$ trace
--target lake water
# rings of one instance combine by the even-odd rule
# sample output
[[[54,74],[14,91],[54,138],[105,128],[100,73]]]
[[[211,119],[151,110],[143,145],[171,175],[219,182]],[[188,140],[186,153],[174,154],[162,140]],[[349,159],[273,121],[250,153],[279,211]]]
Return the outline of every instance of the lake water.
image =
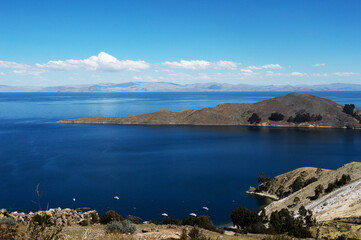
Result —
[[[248,196],[244,193],[251,185],[255,186],[258,173],[264,172],[271,177],[299,167],[311,166],[335,169],[351,161],[361,161],[361,131],[341,129],[288,129],[245,127],[148,126],[94,125],[63,125],[55,122],[60,119],[87,117],[102,117],[127,116],[161,110],[173,110],[178,111],[193,108],[211,107],[224,102],[254,102],[286,94],[277,92],[254,92],[250,93],[0,93],[0,208],[6,208],[11,211],[35,211],[38,207],[31,201],[36,200],[35,187],[40,184],[42,208],[51,207],[73,208],[88,207],[102,212],[112,209],[124,216],[135,215],[145,220],[154,219],[161,220],[161,215],[164,211],[170,216],[183,219],[190,213],[205,214],[201,209],[204,205],[210,209],[206,214],[218,225],[230,222],[230,212],[240,205],[256,210],[263,201]],[[335,100],[341,104],[354,103],[357,107],[361,107],[361,92],[313,92],[313,94]],[[121,198],[117,201],[112,198],[116,195]]]

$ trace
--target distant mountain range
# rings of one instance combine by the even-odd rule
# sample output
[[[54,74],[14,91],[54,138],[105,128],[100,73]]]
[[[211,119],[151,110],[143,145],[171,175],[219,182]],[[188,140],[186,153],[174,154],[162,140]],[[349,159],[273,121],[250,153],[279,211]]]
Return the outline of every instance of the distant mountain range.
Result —
[[[277,91],[294,92],[327,91],[361,91],[361,84],[351,84],[339,83],[315,85],[256,85],[238,84],[218,83],[214,82],[210,83],[206,83],[184,84],[184,85],[166,82],[128,82],[119,84],[113,83],[81,85],[71,85],[48,87],[35,87],[29,86],[20,87],[16,86],[0,85],[0,92],[206,92],[229,91]]]

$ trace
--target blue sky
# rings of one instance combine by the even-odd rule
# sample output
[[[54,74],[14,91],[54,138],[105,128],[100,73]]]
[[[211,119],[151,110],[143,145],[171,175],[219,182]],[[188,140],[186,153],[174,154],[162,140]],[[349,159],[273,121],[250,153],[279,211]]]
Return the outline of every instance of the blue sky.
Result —
[[[42,86],[99,83],[117,83],[133,81],[161,81],[178,83],[213,82],[242,83],[259,85],[264,84],[312,84],[341,82],[348,83],[361,83],[361,1],[305,0],[301,1],[247,0],[198,0],[140,0],[104,1],[79,0],[73,1],[61,0],[31,1],[3,0],[0,3],[0,84],[11,85],[33,85]]]

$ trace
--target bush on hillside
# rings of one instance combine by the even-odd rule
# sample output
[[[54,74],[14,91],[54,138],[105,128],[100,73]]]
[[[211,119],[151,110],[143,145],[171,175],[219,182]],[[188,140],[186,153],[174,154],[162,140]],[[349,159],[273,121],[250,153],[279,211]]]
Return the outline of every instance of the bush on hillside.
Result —
[[[312,122],[321,121],[322,120],[322,116],[320,114],[316,115],[312,114],[311,116],[309,113],[297,113],[295,117],[291,116],[289,118],[287,121],[287,122],[291,122],[299,124],[300,123],[308,122]]]
[[[141,219],[140,218],[135,216],[130,215],[128,216],[127,216],[126,220],[127,220],[135,224],[142,224]]]
[[[0,219],[0,224],[3,224],[7,226],[15,226],[16,224],[16,220],[12,217],[4,217]]]
[[[284,119],[284,115],[280,113],[274,112],[276,113],[271,113],[270,117],[268,119],[272,121],[282,121]]]
[[[256,233],[261,233],[265,231],[265,227],[262,223],[262,219],[258,214],[257,212],[249,210],[246,208],[240,206],[240,207],[232,211],[231,215],[231,219],[233,223],[237,228],[242,230],[247,233],[247,232]]]
[[[255,124],[253,123],[257,124],[261,122],[261,118],[255,113],[251,114],[253,115],[248,119],[248,122],[251,124]]]
[[[222,230],[217,228],[211,221],[209,216],[202,216],[194,217],[190,216],[185,218],[181,221],[182,226],[183,225],[197,226],[205,229],[216,232],[220,232]]]
[[[181,221],[177,219],[173,218],[165,218],[167,219],[163,219],[161,223],[164,224],[177,225],[181,225]]]
[[[121,221],[123,220],[122,216],[115,212],[116,211],[111,210],[107,211],[103,216],[100,216],[100,223],[103,224],[107,224],[113,221]]]
[[[137,231],[137,226],[129,221],[128,220],[124,220],[122,221],[113,221],[107,224],[105,228],[105,231],[107,234],[112,233],[128,233],[132,234]]]
[[[355,105],[353,104],[345,104],[343,108],[343,112],[347,113],[345,114],[353,115],[355,107]]]
[[[350,175],[343,174],[341,178],[339,179],[337,179],[333,182],[328,184],[328,186],[325,190],[326,193],[330,193],[331,192],[335,189],[345,185],[349,183],[351,180],[351,179]]]

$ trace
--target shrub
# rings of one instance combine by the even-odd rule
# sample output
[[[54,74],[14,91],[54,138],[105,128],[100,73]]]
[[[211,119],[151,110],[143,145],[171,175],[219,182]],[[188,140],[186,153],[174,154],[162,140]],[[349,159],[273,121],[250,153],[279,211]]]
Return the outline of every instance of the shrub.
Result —
[[[91,212],[90,217],[91,219],[91,223],[99,223],[100,222],[100,218],[97,212],[95,211],[93,212]]]
[[[210,221],[210,217],[208,216],[202,216],[194,217],[191,216],[184,218],[181,223],[183,225],[197,226],[208,230],[217,232],[218,231],[215,225]]]
[[[139,217],[128,215],[130,216],[127,216],[126,220],[127,220],[135,224],[141,224],[142,223],[140,218]]]
[[[137,226],[134,224],[127,220],[122,220],[124,221],[113,221],[107,224],[105,230],[105,231],[107,234],[112,233],[128,233],[132,234],[137,230]]]
[[[272,121],[282,121],[284,119],[284,115],[280,113],[274,112],[276,113],[271,113],[271,115],[268,119]]]
[[[261,172],[258,177],[257,180],[259,183],[263,183],[272,181],[272,178],[271,178],[267,176],[264,176],[266,175],[262,172]]]
[[[30,222],[26,233],[26,239],[48,240],[57,240],[64,239],[64,235],[62,233],[62,227],[58,226],[53,226],[53,225],[50,219],[50,216],[44,213],[42,213],[34,216]]]
[[[318,199],[321,194],[323,193],[324,189],[322,185],[318,185],[315,189],[315,194],[314,198],[317,199]]]
[[[108,211],[102,216],[100,216],[100,223],[103,224],[107,224],[113,221],[121,221],[123,220],[122,216],[116,213],[115,211],[111,210],[109,211]]]
[[[346,175],[344,173],[341,178],[338,180],[337,178],[333,183],[329,183],[327,188],[325,190],[326,193],[330,193],[331,192],[335,189],[347,184],[351,181],[351,179],[350,175]]]
[[[0,219],[0,224],[3,224],[7,226],[15,226],[16,224],[16,220],[14,218],[10,217],[4,217]]]
[[[53,224],[51,220],[51,216],[45,213],[39,213],[35,215],[34,215],[32,219],[31,218],[31,223],[37,226],[38,226],[43,230],[47,227],[51,227]]]
[[[261,224],[262,220],[260,216],[259,216],[257,212],[249,210],[246,208],[240,206],[240,207],[232,211],[231,215],[231,219],[233,223],[238,229],[242,229],[246,232],[253,232],[253,230],[258,229],[259,229],[259,224]],[[257,227],[255,226],[258,225]]]
[[[256,123],[257,124],[261,122],[261,118],[255,113],[251,114],[253,115],[248,119],[248,122],[252,124]]]
[[[301,177],[297,177],[294,182],[290,185],[290,189],[291,188],[293,192],[295,192],[301,189],[304,185],[303,179]]]
[[[305,187],[312,183],[317,181],[318,179],[315,177],[311,177],[313,178],[310,178],[306,180],[305,181],[303,185],[303,187]]]
[[[162,224],[178,225],[182,224],[181,223],[181,221],[177,219],[171,218],[165,218],[167,219],[163,219]]]
[[[343,112],[347,113],[345,114],[353,115],[355,107],[355,105],[353,104],[345,104],[343,108]]]
[[[322,116],[318,114],[319,115],[313,115],[315,114],[310,115],[309,113],[299,113],[294,117],[290,116],[288,120],[286,121],[289,122],[299,123],[308,122],[320,121],[322,120]]]
[[[200,230],[196,227],[195,227],[193,228],[192,228],[188,234],[189,235],[189,239],[192,240],[211,240],[211,238],[210,237],[206,237],[206,235]]]
[[[302,225],[304,224],[303,219],[306,217],[302,217],[302,215],[300,212],[301,218],[299,219],[295,219],[292,215],[288,210],[289,209],[281,209],[283,210],[273,212],[271,215],[269,224],[271,229],[278,234],[288,233],[288,235],[300,238],[307,238],[312,236],[309,230]],[[309,216],[310,219],[312,219],[312,212],[311,214],[306,209],[306,216]]]

